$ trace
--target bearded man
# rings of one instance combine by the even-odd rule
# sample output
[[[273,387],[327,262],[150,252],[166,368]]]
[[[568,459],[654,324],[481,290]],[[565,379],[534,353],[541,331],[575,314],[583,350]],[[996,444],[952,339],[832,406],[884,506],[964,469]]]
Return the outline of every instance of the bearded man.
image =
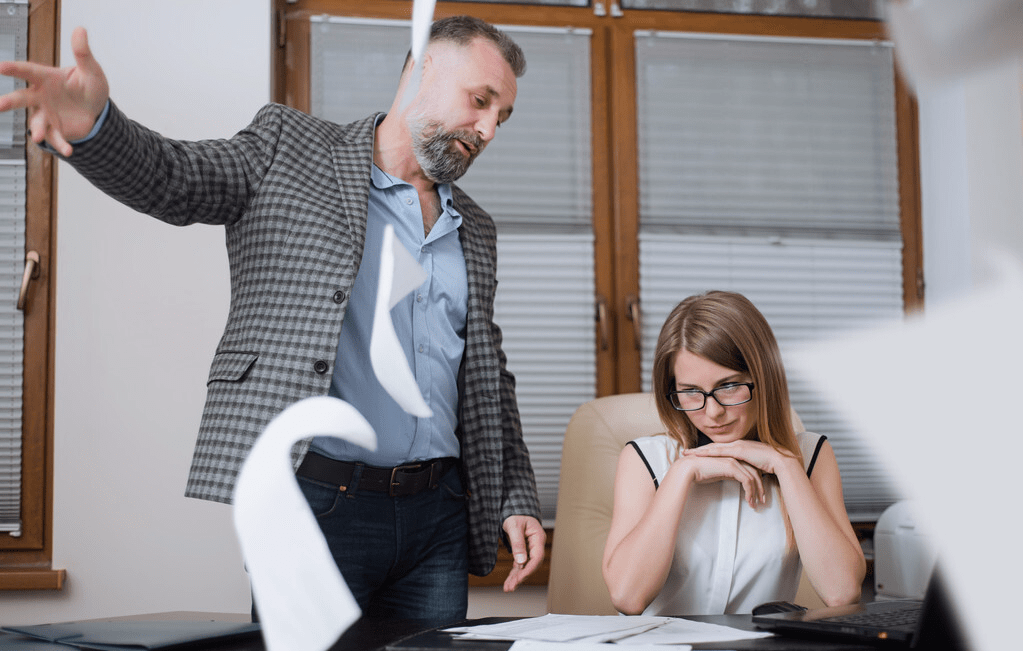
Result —
[[[0,97],[0,110],[29,108],[32,140],[46,144],[105,193],[135,209],[177,226],[196,223],[225,225],[232,291],[228,322],[212,363],[206,403],[186,490],[186,496],[229,503],[235,479],[249,449],[268,421],[293,402],[324,393],[347,400],[364,415],[379,436],[375,453],[326,436],[298,445],[294,459],[297,477],[345,579],[366,616],[421,620],[438,625],[466,617],[468,573],[489,574],[503,533],[516,561],[504,587],[511,591],[542,562],[545,541],[533,473],[521,431],[512,375],[506,370],[500,330],[493,322],[497,236],[492,219],[454,184],[510,116],[525,63],[521,50],[507,35],[479,19],[462,16],[435,21],[423,59],[421,81],[411,102],[402,101],[415,62],[407,58],[390,112],[340,126],[274,103],[261,109],[251,124],[228,140],[189,142],[170,140],[127,119],[110,99],[107,81],[80,27],[71,37],[77,65],[61,70],[24,62],[0,63],[0,73],[26,80],[28,88]],[[370,369],[369,348],[383,229],[388,225],[426,272],[428,280],[391,311],[396,330],[433,417],[424,420],[405,413],[385,392]]]

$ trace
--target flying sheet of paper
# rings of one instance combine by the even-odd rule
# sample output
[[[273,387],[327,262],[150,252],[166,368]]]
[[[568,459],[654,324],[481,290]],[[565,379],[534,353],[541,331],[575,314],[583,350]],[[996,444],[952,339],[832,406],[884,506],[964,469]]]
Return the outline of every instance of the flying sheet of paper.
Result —
[[[414,65],[407,83],[399,106],[399,110],[406,108],[417,94],[421,82],[423,67],[423,60],[431,28],[436,0],[415,0],[412,13],[411,46],[411,52]]]
[[[335,398],[323,396],[309,398],[291,405],[269,423],[251,450],[236,481],[233,498],[235,527],[261,621],[264,640],[269,651],[287,651],[293,649],[320,651],[330,648],[347,628],[359,618],[361,611],[341,575],[317,523],[296,481],[290,455],[291,446],[299,440],[317,435],[337,436],[372,450],[376,448],[376,434],[362,415],[349,404]]]
[[[408,413],[421,418],[432,417],[432,412],[425,402],[399,343],[390,314],[392,309],[402,298],[422,284],[426,278],[426,274],[395,236],[392,225],[387,225],[384,230],[380,264],[380,273],[370,347],[371,363],[378,380],[392,398]]]
[[[975,649],[997,649],[1018,638],[1018,586],[1023,584],[1023,564],[1019,552],[1019,487],[1020,461],[1023,457],[1023,374],[1023,269],[1010,262],[1003,262],[1000,282],[956,303],[929,308],[923,317],[790,352],[785,358],[789,371],[804,376],[846,416],[902,485],[902,492],[915,500],[919,524],[936,546],[946,583]]]
[[[896,45],[895,51],[903,70],[916,86],[950,81],[1020,54],[1023,46],[1023,0],[914,0],[910,2],[890,2],[887,7],[889,30]]]

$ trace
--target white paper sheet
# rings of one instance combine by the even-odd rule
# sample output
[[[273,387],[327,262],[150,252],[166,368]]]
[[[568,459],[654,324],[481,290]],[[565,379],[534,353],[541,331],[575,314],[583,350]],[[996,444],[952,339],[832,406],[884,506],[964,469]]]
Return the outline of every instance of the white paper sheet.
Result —
[[[426,274],[395,236],[392,225],[386,225],[383,235],[378,289],[370,348],[371,363],[378,380],[392,398],[408,413],[421,418],[432,417],[432,412],[425,402],[399,343],[390,314],[391,309],[405,296],[425,282]]]
[[[411,50],[414,64],[399,106],[399,110],[404,110],[411,102],[418,92],[422,76],[423,60],[432,24],[436,0],[415,0],[412,13]]]
[[[236,481],[233,498],[235,527],[259,612],[265,643],[269,651],[291,650],[320,651],[330,648],[345,630],[360,617],[361,612],[342,577],[296,480],[290,457],[290,448],[298,440],[317,435],[333,435],[374,450],[377,436],[359,412],[343,401],[325,396],[305,399],[290,406],[269,423],[251,450]]]
[[[770,632],[754,632],[708,623],[668,617],[636,616],[597,616],[550,614],[543,616],[493,624],[445,629],[475,639],[529,640],[550,643],[605,644],[611,642],[616,644],[633,646],[670,644],[675,645],[761,638],[772,636]]]
[[[548,642],[532,640],[518,640],[512,644],[509,651],[608,651],[609,647],[606,643],[569,642]],[[664,647],[651,644],[629,646],[630,651],[665,651]],[[683,645],[673,645],[670,651],[690,651],[693,646],[685,644]]]
[[[926,316],[807,347],[785,357],[789,372],[804,376],[847,417],[889,469],[918,509],[917,518],[927,537],[936,544],[947,585],[975,649],[1000,649],[1018,641],[1018,588],[1023,582],[1023,562],[1019,553],[1019,478],[1023,443],[1023,269],[1007,259],[1001,264],[1000,283],[955,303],[928,308]]]
[[[1020,55],[1023,50],[1023,0],[914,0],[888,3],[888,26],[896,46],[895,51],[903,71],[915,86],[951,81],[986,67]]]

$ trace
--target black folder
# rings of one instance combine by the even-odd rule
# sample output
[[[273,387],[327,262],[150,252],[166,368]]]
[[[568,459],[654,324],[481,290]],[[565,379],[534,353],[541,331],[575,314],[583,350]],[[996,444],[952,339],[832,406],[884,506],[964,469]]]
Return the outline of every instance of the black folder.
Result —
[[[201,648],[208,649],[220,644],[255,637],[261,633],[259,623],[249,623],[206,621],[151,621],[120,620],[116,621],[90,621],[21,626],[7,626],[0,629],[8,633],[13,633],[40,641],[83,649],[101,651],[133,651],[193,649]],[[30,642],[26,641],[26,649],[31,649]]]

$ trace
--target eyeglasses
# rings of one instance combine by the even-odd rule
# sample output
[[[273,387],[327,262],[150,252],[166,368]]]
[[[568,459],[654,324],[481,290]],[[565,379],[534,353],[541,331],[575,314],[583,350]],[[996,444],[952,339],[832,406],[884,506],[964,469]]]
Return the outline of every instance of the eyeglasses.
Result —
[[[704,408],[707,397],[713,397],[720,406],[734,406],[746,403],[752,400],[753,383],[733,383],[721,386],[708,393],[698,389],[691,389],[669,392],[666,396],[674,408],[679,411],[696,411]]]

